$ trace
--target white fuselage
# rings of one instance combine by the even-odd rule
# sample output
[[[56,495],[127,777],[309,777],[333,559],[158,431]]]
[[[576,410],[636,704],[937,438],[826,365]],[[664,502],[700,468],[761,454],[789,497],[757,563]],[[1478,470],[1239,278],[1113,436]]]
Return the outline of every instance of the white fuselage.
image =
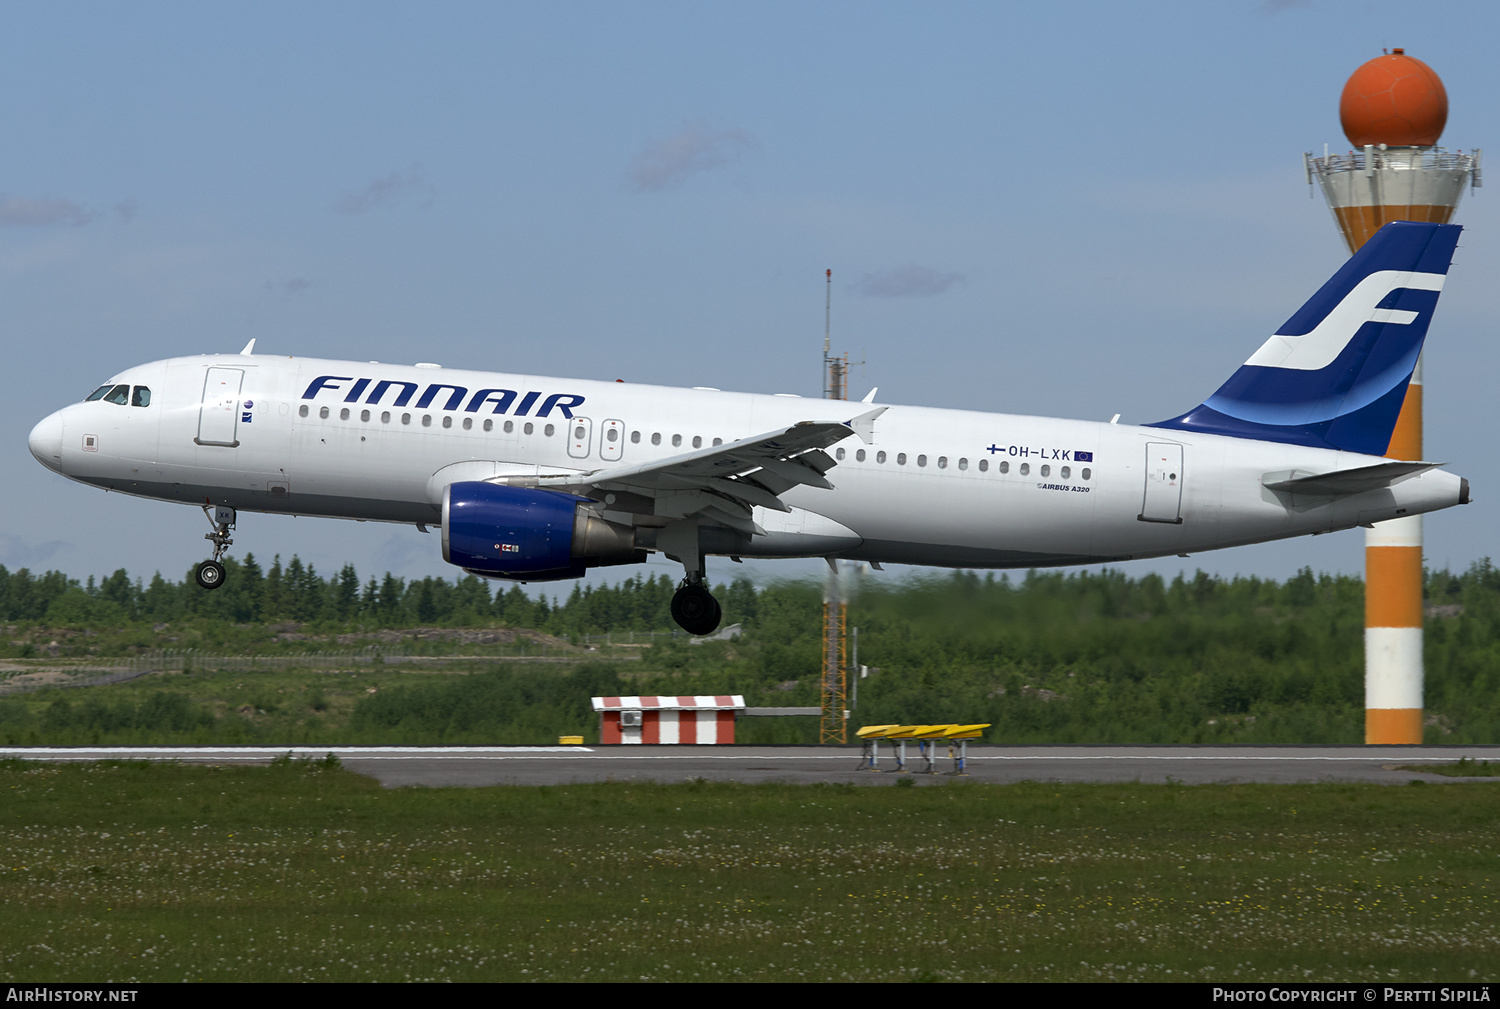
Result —
[[[847,402],[416,367],[265,356],[207,355],[133,367],[112,381],[150,389],[149,406],[93,401],[70,405],[40,423],[31,435],[31,449],[44,464],[81,483],[161,500],[230,506],[238,510],[438,525],[445,486],[457,481],[594,471],[664,459],[806,421],[846,421],[872,407]],[[1432,469],[1374,490],[1340,496],[1293,496],[1264,486],[1289,477],[1354,469],[1383,461],[1357,454],[1167,429],[892,405],[876,420],[869,443],[854,433],[828,450],[837,463],[826,475],[834,490],[798,485],[781,496],[793,512],[754,509],[765,534],[705,542],[706,552],[754,556],[827,556],[956,567],[1029,567],[1179,554],[1351,527],[1456,505],[1463,495],[1459,477]]]

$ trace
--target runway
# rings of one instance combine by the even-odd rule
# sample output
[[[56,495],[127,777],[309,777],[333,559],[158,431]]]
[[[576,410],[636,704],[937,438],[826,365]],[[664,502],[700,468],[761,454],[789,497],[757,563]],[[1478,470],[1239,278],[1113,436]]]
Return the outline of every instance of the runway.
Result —
[[[884,784],[898,777],[891,748],[882,747],[876,771],[861,770],[859,747],[766,746],[446,747],[335,746],[331,747],[93,747],[0,747],[0,758],[59,761],[153,760],[216,764],[263,764],[289,752],[296,758],[321,758],[331,751],[349,769],[376,779],[385,787],[432,786],[552,785],[613,781],[679,782],[690,779],[746,782]],[[1459,778],[1396,770],[1397,765],[1453,763],[1461,759],[1500,761],[1500,745],[1399,747],[1329,746],[970,746],[966,777],[955,779],[945,746],[939,749],[934,774],[920,774],[923,762],[909,745],[905,773],[923,786],[964,780],[1007,784],[1026,780],[1064,783],[1121,782],[1204,784],[1350,782],[1404,784],[1412,780],[1458,784],[1500,780],[1496,778]]]

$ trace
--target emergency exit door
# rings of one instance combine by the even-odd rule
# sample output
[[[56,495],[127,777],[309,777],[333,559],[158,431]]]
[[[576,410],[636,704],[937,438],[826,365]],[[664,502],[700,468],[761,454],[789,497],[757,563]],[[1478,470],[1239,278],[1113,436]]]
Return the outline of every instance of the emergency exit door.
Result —
[[[1143,506],[1138,519],[1149,522],[1181,523],[1181,502],[1183,478],[1183,448],[1180,444],[1149,443],[1146,448],[1145,484]]]
[[[244,372],[239,369],[209,367],[206,374],[200,413],[200,427],[195,442],[200,445],[238,447],[237,428],[239,412],[239,398]]]

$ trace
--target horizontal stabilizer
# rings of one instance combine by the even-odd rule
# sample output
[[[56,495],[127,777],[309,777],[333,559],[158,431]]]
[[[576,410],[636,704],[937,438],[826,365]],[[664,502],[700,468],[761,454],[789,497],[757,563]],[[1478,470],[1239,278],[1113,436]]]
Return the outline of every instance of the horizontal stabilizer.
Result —
[[[1383,488],[1426,470],[1437,468],[1441,463],[1397,461],[1315,475],[1268,474],[1263,478],[1264,486],[1274,491],[1321,496],[1345,496]]]

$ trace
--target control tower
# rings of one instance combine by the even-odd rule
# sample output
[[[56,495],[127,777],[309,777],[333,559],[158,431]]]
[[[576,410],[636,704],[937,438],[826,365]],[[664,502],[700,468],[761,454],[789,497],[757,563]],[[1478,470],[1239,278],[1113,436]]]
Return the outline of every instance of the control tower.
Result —
[[[1383,225],[1392,221],[1449,223],[1466,187],[1479,187],[1480,150],[1451,152],[1436,145],[1447,119],[1448,101],[1443,83],[1427,65],[1396,48],[1361,65],[1347,81],[1340,102],[1340,121],[1353,150],[1343,154],[1304,155],[1308,183],[1317,180],[1352,254]],[[1422,517],[1412,516],[1381,522],[1366,531],[1365,740],[1367,744],[1422,743],[1423,731],[1423,592]],[[1422,460],[1422,360],[1419,356],[1386,456],[1402,460]]]

